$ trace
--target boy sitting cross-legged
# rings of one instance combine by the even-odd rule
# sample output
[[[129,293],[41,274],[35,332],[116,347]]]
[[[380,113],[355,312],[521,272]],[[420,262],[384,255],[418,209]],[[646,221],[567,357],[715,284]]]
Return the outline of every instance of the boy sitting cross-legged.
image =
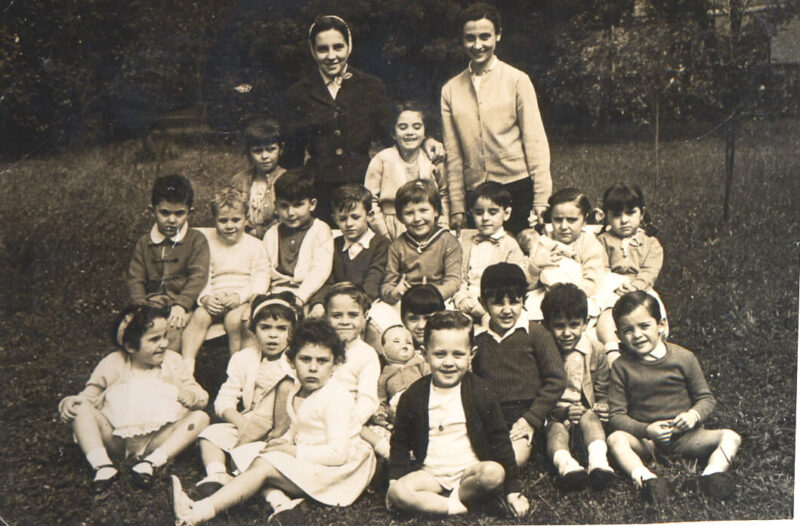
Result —
[[[476,337],[477,351],[472,361],[473,372],[488,383],[499,399],[506,426],[509,430],[517,465],[522,465],[529,459],[536,432],[542,430],[546,417],[555,407],[565,388],[565,372],[558,350],[551,334],[538,323],[528,321],[526,317],[521,315],[527,288],[527,281],[521,268],[511,263],[499,263],[486,268],[481,280],[481,301],[490,318],[488,328],[480,328]]]
[[[694,459],[707,458],[707,464],[700,478],[700,488],[714,498],[727,498],[735,489],[735,481],[727,471],[742,439],[737,433],[728,429],[711,430],[704,428],[703,423],[717,406],[696,356],[689,350],[671,343],[664,343],[661,338],[665,325],[657,300],[646,292],[636,291],[624,294],[613,307],[612,312],[624,353],[613,363],[609,395],[611,434],[608,438],[610,451],[625,473],[631,477],[635,485],[643,488],[647,497],[657,504],[669,497],[671,490],[669,482],[656,476],[644,465],[643,460],[652,457],[656,449]]]
[[[331,231],[328,225],[312,215],[317,205],[317,200],[314,196],[314,179],[298,170],[288,170],[275,183],[276,206],[279,222],[268,229],[263,240],[271,270],[272,294],[286,289],[296,295],[301,308],[322,287],[331,272],[333,256],[333,240]]]
[[[558,471],[558,485],[565,490],[579,490],[588,482],[593,489],[603,489],[615,476],[608,463],[605,431],[602,422],[608,420],[608,393],[609,371],[603,346],[594,342],[584,333],[588,322],[588,303],[585,293],[572,283],[558,283],[548,290],[541,305],[545,327],[552,333],[564,362],[567,385],[555,409],[548,418],[547,435],[547,453]],[[588,473],[570,453],[570,434],[573,428],[579,428],[588,452]]]
[[[413,383],[400,398],[392,435],[389,473],[390,483],[386,498],[387,508],[412,512],[444,515],[466,513],[467,506],[487,500],[502,503],[504,509],[517,517],[525,516],[529,509],[528,499],[521,494],[514,455],[498,401],[486,384],[467,370],[474,351],[472,322],[467,315],[452,310],[433,314],[425,327],[425,355],[432,372]]]

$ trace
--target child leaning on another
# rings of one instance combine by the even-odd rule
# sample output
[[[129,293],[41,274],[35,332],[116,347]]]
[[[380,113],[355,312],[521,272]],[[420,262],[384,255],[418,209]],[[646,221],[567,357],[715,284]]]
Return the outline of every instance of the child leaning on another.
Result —
[[[567,491],[582,489],[587,483],[594,489],[604,489],[614,477],[614,472],[608,464],[606,438],[602,423],[608,420],[608,398],[609,369],[602,347],[584,334],[588,323],[588,307],[586,295],[574,284],[555,284],[546,294],[542,304],[545,326],[553,335],[563,360],[566,374],[566,388],[554,410],[548,418],[547,432],[547,454],[558,471],[558,486]],[[574,428],[580,429],[588,454],[588,473],[570,453],[570,435]]]
[[[149,209],[153,214],[155,222],[151,230],[137,241],[129,267],[127,280],[130,297],[133,303],[164,307],[169,309],[168,326],[169,348],[176,351],[180,349],[181,333],[208,278],[209,256],[208,242],[201,232],[189,228],[187,220],[192,208],[193,190],[189,181],[181,175],[166,175],[158,178],[154,185]]]
[[[312,215],[317,205],[317,200],[314,196],[314,179],[298,170],[290,170],[280,177],[275,185],[276,203],[279,221],[268,230],[263,241],[267,254],[272,275],[272,293],[289,289],[298,299],[302,308],[327,280],[331,272],[333,257],[333,240],[330,228],[327,224]]]
[[[512,199],[505,186],[492,181],[480,184],[471,194],[470,211],[477,230],[461,230],[459,239],[462,247],[464,275],[461,286],[453,298],[456,308],[470,315],[484,326],[488,325],[488,316],[480,301],[480,282],[483,272],[489,265],[501,262],[509,262],[517,265],[524,270],[526,266],[524,256],[515,238],[506,233],[502,225],[510,217]]]
[[[210,425],[199,436],[200,453],[207,476],[197,483],[198,492],[207,497],[231,479],[226,470],[226,453],[230,455],[239,470],[246,468],[264,444],[259,441],[280,437],[288,428],[288,417],[285,409],[287,396],[293,385],[291,366],[284,356],[288,346],[297,317],[294,307],[294,297],[289,291],[273,295],[255,297],[251,304],[250,327],[258,346],[245,348],[231,356],[227,369],[227,378],[220,388],[214,403],[215,414],[224,422]],[[241,403],[242,412],[237,409]]]
[[[246,470],[208,498],[193,502],[183,491],[178,477],[172,476],[172,502],[176,525],[193,525],[209,520],[223,511],[248,499],[261,491],[273,509],[268,524],[309,524],[302,505],[306,496],[330,506],[350,506],[367,486],[375,468],[375,458],[369,445],[358,437],[360,426],[353,418],[354,401],[348,390],[333,377],[335,366],[344,362],[345,352],[343,342],[326,320],[310,319],[297,324],[287,354],[298,381],[289,396],[287,405],[292,427],[284,437],[269,441],[260,454]]]
[[[275,182],[286,170],[279,165],[284,142],[279,124],[273,118],[253,123],[245,131],[244,136],[245,148],[250,167],[234,175],[230,184],[240,189],[248,198],[246,232],[258,238],[262,239],[268,228],[277,221],[275,206],[274,186]]]
[[[248,312],[251,299],[257,295],[265,293],[269,285],[269,269],[266,254],[260,242],[255,238],[244,232],[246,221],[246,198],[242,192],[232,187],[227,187],[216,193],[211,204],[216,229],[208,234],[210,253],[209,280],[204,290],[200,293],[199,304],[182,336],[182,354],[189,370],[193,373],[197,354],[204,341],[210,325],[215,321],[222,321],[228,337],[229,352],[233,354],[239,350],[242,338],[242,322]]]
[[[113,342],[119,349],[103,358],[95,368],[83,391],[77,395],[65,397],[59,404],[59,413],[62,421],[71,425],[74,437],[95,472],[92,484],[96,493],[106,490],[119,478],[119,473],[109,455],[121,460],[131,456],[137,459],[131,470],[132,481],[140,487],[149,488],[153,485],[154,471],[193,443],[198,435],[208,424],[208,416],[202,409],[207,405],[208,395],[184,369],[180,355],[167,349],[168,314],[165,310],[147,305],[126,307],[113,327]]]
[[[607,438],[611,453],[623,470],[652,502],[660,503],[668,498],[671,491],[670,482],[657,476],[644,465],[643,460],[652,458],[656,449],[694,459],[707,459],[707,464],[700,477],[700,488],[714,498],[726,498],[735,491],[735,483],[728,470],[741,442],[740,435],[729,429],[712,430],[704,428],[703,423],[715,409],[716,401],[711,393],[696,356],[690,351],[677,345],[663,342],[661,336],[665,328],[658,302],[645,291],[628,292],[616,302],[612,312],[624,353],[613,364],[609,394],[611,435]]]
[[[324,299],[330,286],[336,283],[347,281],[361,287],[373,303],[380,295],[380,287],[385,271],[389,242],[384,236],[375,233],[368,227],[368,217],[372,208],[372,195],[364,186],[356,184],[349,184],[337,188],[332,197],[333,218],[343,235],[334,239],[332,270],[324,286],[308,301],[311,306],[310,317],[320,317],[324,315]]]
[[[472,322],[468,316],[456,311],[445,311],[432,315],[425,329],[425,355],[432,373],[416,381],[400,398],[392,437],[389,473],[390,483],[386,498],[387,507],[409,512],[448,515],[464,513],[471,506],[488,501],[499,504],[503,511],[517,517],[525,516],[529,509],[528,499],[521,494],[514,454],[498,401],[487,385],[467,370],[474,350]]]
[[[607,351],[610,365],[619,355],[619,341],[616,335],[611,309],[621,294],[637,290],[643,290],[654,296],[658,301],[666,322],[666,312],[660,298],[653,288],[663,263],[663,249],[657,238],[650,234],[646,222],[646,213],[642,191],[636,184],[623,183],[615,183],[605,191],[603,197],[603,208],[608,228],[597,237],[604,249],[605,274],[601,291],[601,307],[607,307],[599,316],[597,326],[597,337]]]
[[[516,265],[509,263],[499,263],[487,267],[481,280],[481,301],[490,318],[488,327],[479,329],[475,341],[477,350],[472,361],[472,369],[475,375],[486,381],[499,399],[503,417],[510,434],[517,465],[522,465],[529,459],[536,436],[543,428],[546,416],[553,410],[565,387],[565,371],[552,335],[538,323],[529,321],[522,313],[527,284],[523,271]]]
[[[426,179],[432,181],[438,190],[443,207],[437,220],[437,225],[447,228],[449,216],[449,199],[447,181],[441,164],[433,164],[423,150],[422,145],[425,138],[427,113],[419,102],[407,101],[396,105],[392,136],[396,145],[382,150],[373,157],[367,169],[364,184],[373,195],[374,203],[374,212],[370,224],[375,232],[392,240],[396,239],[406,228],[401,219],[396,215],[395,200],[398,189],[405,184],[416,179]]]
[[[404,293],[401,299],[401,322],[411,333],[415,350],[420,351],[424,343],[424,332],[427,321],[434,313],[445,310],[444,300],[436,287],[432,285],[413,285]]]

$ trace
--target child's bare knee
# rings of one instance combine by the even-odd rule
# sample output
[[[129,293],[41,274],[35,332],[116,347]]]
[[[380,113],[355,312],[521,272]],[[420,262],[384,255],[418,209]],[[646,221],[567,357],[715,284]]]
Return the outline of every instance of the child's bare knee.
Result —
[[[741,445],[741,436],[733,430],[727,429],[723,429],[722,434],[721,441],[729,442],[733,444],[737,448]]]
[[[501,464],[493,461],[487,461],[482,463],[480,477],[483,486],[484,486],[490,491],[500,487],[504,483],[505,477],[505,471]]]
[[[630,444],[627,432],[617,430],[613,432],[608,436],[607,441],[608,446],[613,450],[616,450],[628,446],[629,448]]]
[[[388,489],[386,499],[389,506],[404,510],[409,509],[412,498],[412,491],[402,479],[395,481]]]

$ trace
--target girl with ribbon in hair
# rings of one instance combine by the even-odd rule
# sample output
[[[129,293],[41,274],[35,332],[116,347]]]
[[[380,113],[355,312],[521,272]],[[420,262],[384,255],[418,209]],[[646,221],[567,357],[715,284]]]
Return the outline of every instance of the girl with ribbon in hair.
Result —
[[[58,406],[62,422],[71,424],[74,437],[95,472],[92,486],[96,494],[105,491],[119,478],[119,471],[108,455],[121,460],[130,456],[137,459],[130,472],[131,480],[142,488],[152,488],[155,471],[191,444],[208,424],[208,416],[202,409],[207,405],[208,395],[185,369],[180,355],[167,349],[167,312],[159,308],[146,305],[126,307],[113,327],[113,340],[118,349],[101,360],[94,370],[83,391],[77,395],[65,397]]]

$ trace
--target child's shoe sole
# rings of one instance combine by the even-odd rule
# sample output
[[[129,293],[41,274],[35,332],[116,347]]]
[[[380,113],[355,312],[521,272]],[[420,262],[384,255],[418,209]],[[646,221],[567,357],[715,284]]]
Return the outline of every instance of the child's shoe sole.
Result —
[[[610,470],[602,468],[595,468],[590,471],[588,477],[588,484],[591,489],[595,491],[603,490],[611,486],[617,478],[614,472]]]
[[[571,492],[572,491],[578,491],[586,487],[589,478],[587,472],[582,469],[570,472],[558,477],[556,484],[563,491]]]
[[[735,493],[736,485],[734,478],[729,472],[719,472],[706,476],[701,476],[699,484],[701,491],[709,497],[722,500],[731,496]]]
[[[658,477],[644,481],[643,488],[645,496],[649,502],[655,505],[661,505],[665,503],[670,499],[672,492],[672,486],[670,482],[664,479]]]

